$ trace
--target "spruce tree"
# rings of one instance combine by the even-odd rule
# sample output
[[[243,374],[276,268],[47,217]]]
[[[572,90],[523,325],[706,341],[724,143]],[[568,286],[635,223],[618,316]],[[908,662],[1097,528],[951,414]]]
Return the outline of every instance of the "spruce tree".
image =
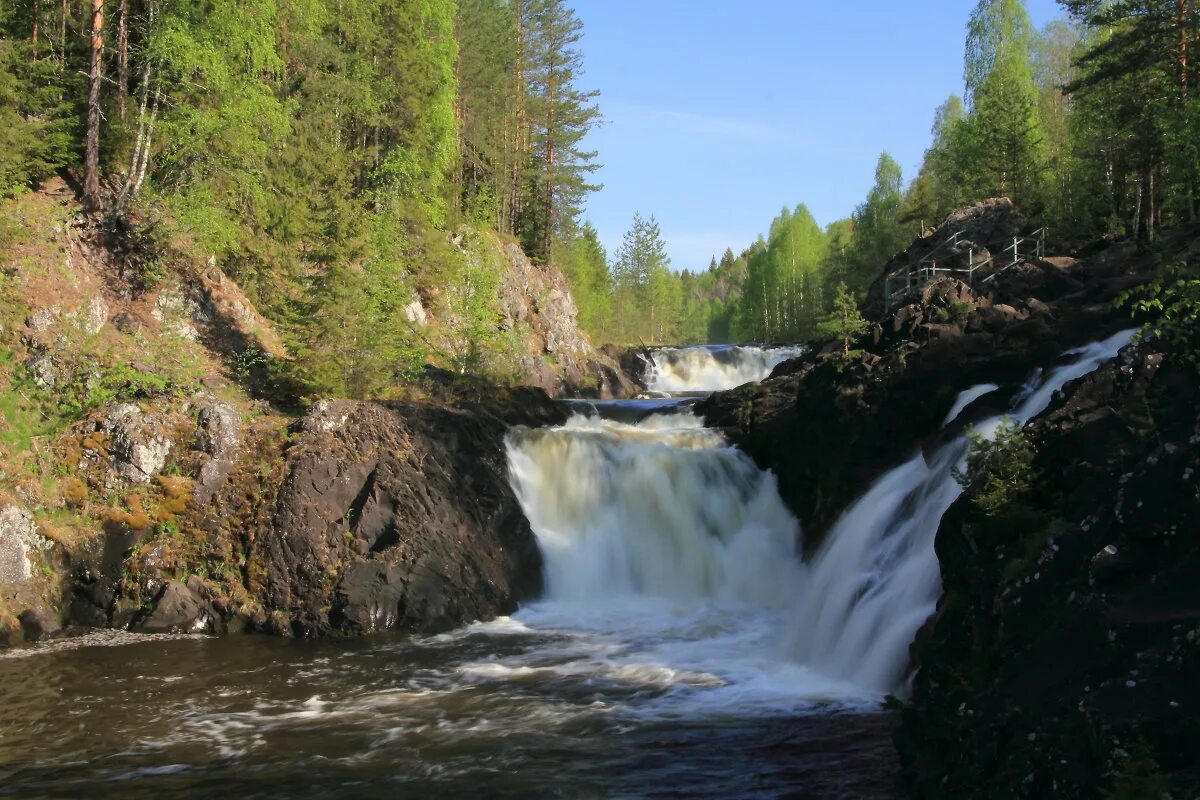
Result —
[[[530,197],[519,228],[528,250],[547,263],[554,261],[554,243],[572,234],[584,195],[600,187],[589,183],[589,176],[601,166],[595,162],[596,152],[583,149],[585,136],[600,120],[600,113],[594,102],[599,92],[581,90],[576,84],[582,73],[582,55],[577,46],[582,37],[582,24],[563,0],[527,0],[522,11],[523,58],[529,90],[528,113],[530,126],[531,156],[528,171]]]

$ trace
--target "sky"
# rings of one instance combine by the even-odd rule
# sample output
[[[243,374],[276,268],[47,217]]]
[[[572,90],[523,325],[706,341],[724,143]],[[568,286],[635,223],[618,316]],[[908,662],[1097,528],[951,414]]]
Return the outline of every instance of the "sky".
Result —
[[[821,225],[849,215],[871,187],[878,154],[886,149],[902,165],[906,181],[914,176],[929,142],[934,110],[952,93],[961,93],[965,26],[974,0],[923,0],[901,4],[893,0],[848,0],[845,4],[803,0],[576,0],[572,4],[584,24],[582,89],[597,89],[605,123],[589,134],[585,147],[597,150],[603,167],[594,176],[604,187],[589,197],[584,215],[596,227],[610,256],[614,256],[635,212],[657,217],[674,269],[703,269],[729,246],[736,253],[753,242],[783,208],[805,203]],[[1055,0],[1026,0],[1037,27],[1063,15]]]

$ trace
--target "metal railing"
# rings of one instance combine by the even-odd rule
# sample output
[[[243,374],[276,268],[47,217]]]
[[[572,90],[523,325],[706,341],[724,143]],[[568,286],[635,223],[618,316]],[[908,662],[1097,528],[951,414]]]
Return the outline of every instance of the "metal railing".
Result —
[[[1044,227],[1024,237],[1014,237],[1012,243],[999,252],[977,262],[975,247],[968,249],[966,266],[956,266],[953,262],[961,253],[956,251],[951,253],[948,258],[939,260],[938,256],[944,249],[956,247],[965,231],[960,231],[938,244],[923,258],[915,264],[902,267],[884,277],[884,302],[886,311],[890,311],[896,299],[940,277],[963,276],[968,284],[975,285],[977,273],[990,268],[989,272],[979,283],[989,283],[998,275],[1032,257],[1041,259],[1045,253],[1045,243],[1048,230]]]

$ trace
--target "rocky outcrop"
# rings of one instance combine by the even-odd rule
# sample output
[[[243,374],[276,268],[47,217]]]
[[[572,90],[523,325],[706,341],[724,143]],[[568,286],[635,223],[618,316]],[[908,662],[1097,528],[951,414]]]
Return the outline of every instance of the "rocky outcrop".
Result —
[[[451,408],[427,404],[384,404],[323,400],[299,423],[296,442],[288,449],[285,475],[266,528],[257,535],[253,556],[257,573],[252,590],[268,612],[271,629],[303,635],[368,632],[388,629],[437,630],[511,611],[519,598],[532,596],[540,587],[541,563],[535,541],[508,482],[503,438],[510,423],[539,424],[562,421],[564,413],[537,390],[522,390],[485,406]]]
[[[8,504],[0,507],[0,584],[20,585],[29,581],[33,574],[33,558],[38,551],[43,550],[48,543],[37,535],[37,527],[29,511],[13,504]]]
[[[202,504],[209,502],[233,470],[236,451],[241,441],[242,415],[233,405],[219,400],[211,395],[202,395],[195,400],[197,427],[195,448],[200,454],[197,476],[193,489],[193,497],[197,503]]]
[[[865,305],[871,314],[877,316],[883,313],[884,277],[903,267],[911,267],[927,257],[935,257],[940,267],[952,266],[965,268],[968,264],[985,262],[993,253],[1000,253],[1027,230],[1028,223],[1010,199],[1003,197],[989,199],[954,211],[935,229],[929,229],[903,252],[889,262],[869,289]]]
[[[1036,451],[1028,496],[989,515],[964,496],[944,518],[936,540],[945,591],[937,612],[912,649],[919,667],[897,739],[911,793],[924,797],[1194,797],[1200,792],[1200,622],[1200,539],[1200,401],[1195,374],[1172,364],[1157,347],[1144,345],[1066,388],[1062,399],[1029,428]]]
[[[720,428],[762,467],[777,472],[782,496],[803,523],[806,548],[816,547],[842,510],[877,477],[938,436],[942,422],[960,391],[981,383],[998,383],[1002,389],[981,401],[975,412],[1001,411],[1036,366],[1051,366],[1065,349],[1100,339],[1132,324],[1112,303],[1128,287],[1149,279],[1151,264],[1139,259],[1126,260],[1118,269],[1108,259],[1085,259],[1077,262],[1035,263],[1009,271],[981,289],[950,278],[930,283],[901,307],[872,317],[872,330],[856,343],[858,353],[847,360],[832,343],[779,366],[769,380],[714,395],[696,407],[710,425]],[[965,414],[961,424],[979,417]]]
[[[125,403],[111,408],[98,423],[98,430],[107,437],[113,469],[120,478],[131,483],[147,483],[165,466],[173,444],[169,434],[169,424],[163,415],[144,412],[135,404]]]
[[[520,356],[521,370],[526,382],[541,387],[553,396],[585,396],[603,398],[634,396],[638,390],[626,377],[619,365],[603,352],[596,350],[578,325],[578,310],[564,275],[556,267],[534,264],[516,243],[494,240],[484,246],[498,247],[503,265],[500,290],[501,329],[518,334],[523,341],[525,353]]]

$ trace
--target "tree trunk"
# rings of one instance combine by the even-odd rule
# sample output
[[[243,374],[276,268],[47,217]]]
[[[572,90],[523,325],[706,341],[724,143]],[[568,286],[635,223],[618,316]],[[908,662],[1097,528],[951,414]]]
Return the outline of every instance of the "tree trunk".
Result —
[[[119,8],[118,35],[118,90],[117,101],[119,118],[124,121],[126,117],[126,108],[129,89],[128,34],[128,24],[129,0],[121,0]]]
[[[66,44],[67,24],[69,13],[69,7],[68,0],[62,0],[61,5],[60,35],[59,48],[59,56],[60,64],[65,64],[66,58]]]
[[[31,42],[33,55],[36,59],[39,31],[39,26],[41,11],[41,0],[35,0],[34,5]]]
[[[91,45],[88,100],[86,122],[86,133],[84,175],[84,194],[85,204],[89,211],[96,212],[101,207],[99,169],[100,121],[100,97],[103,74],[103,22],[104,0],[91,0]]]

